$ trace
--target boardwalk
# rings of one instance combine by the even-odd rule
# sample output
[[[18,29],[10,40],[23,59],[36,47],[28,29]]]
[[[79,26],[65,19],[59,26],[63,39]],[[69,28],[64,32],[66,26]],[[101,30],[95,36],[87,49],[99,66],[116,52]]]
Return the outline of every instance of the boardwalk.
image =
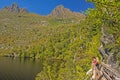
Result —
[[[95,69],[95,75],[94,72],[93,72],[93,75],[89,75],[89,76],[87,76],[87,78],[84,79],[84,80],[90,80],[90,78],[92,78],[93,75],[95,76],[94,80],[120,80],[120,73],[117,71],[115,69],[111,68],[109,65],[106,64],[104,62],[101,62],[100,67],[99,67],[99,70],[98,69]],[[94,70],[93,71],[94,71]]]

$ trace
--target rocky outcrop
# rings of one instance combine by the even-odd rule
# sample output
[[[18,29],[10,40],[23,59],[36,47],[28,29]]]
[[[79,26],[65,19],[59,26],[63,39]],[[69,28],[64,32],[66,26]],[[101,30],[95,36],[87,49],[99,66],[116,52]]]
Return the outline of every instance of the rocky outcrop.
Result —
[[[27,9],[23,8],[19,8],[19,6],[15,3],[10,6],[6,7],[5,7],[1,10],[4,11],[11,12],[20,13],[27,13],[28,12]]]
[[[48,16],[56,18],[75,18],[73,17],[80,18],[85,18],[85,15],[81,13],[75,12],[73,12],[66,8],[63,7],[65,6],[59,5],[61,6],[57,6],[51,13],[51,14],[48,15]]]
[[[27,9],[23,8],[22,9],[21,8],[19,12],[22,13],[28,13]]]
[[[119,51],[114,50],[116,49],[115,41],[116,43],[116,41],[113,35],[112,34],[108,34],[103,26],[101,30],[102,31],[101,42],[101,47],[100,45],[99,50],[101,54],[103,57],[103,62],[107,63],[109,65],[113,68],[119,71],[120,73],[120,61],[116,60],[116,59],[115,55],[119,54]]]

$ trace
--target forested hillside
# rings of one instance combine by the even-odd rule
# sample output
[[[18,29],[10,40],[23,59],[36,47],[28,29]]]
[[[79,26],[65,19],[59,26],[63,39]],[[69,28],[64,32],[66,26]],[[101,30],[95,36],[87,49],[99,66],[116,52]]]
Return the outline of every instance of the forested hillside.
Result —
[[[89,68],[90,70],[91,64],[91,57],[94,56],[98,56],[100,59],[100,53],[102,61],[109,65],[113,68],[119,71],[120,71],[120,48],[119,50],[120,44],[120,1],[118,0],[110,0],[112,1],[104,0],[89,0],[89,1],[94,3],[95,4],[95,8],[93,9],[89,9],[86,12],[87,17],[86,18],[78,27],[76,25],[76,30],[74,36],[74,38],[71,38],[75,41],[72,43],[71,42],[68,49],[64,54],[65,56],[63,57],[64,63],[60,62],[56,63],[57,62],[53,60],[52,64],[47,62],[45,62],[49,64],[45,64],[45,65],[42,72],[41,72],[37,75],[36,80],[40,80],[44,79],[49,80],[84,80],[86,77],[86,73]],[[71,31],[70,34],[72,33]],[[73,28],[72,30],[74,30]],[[66,54],[68,55],[65,55]]]
[[[89,0],[89,1],[94,3],[95,5],[95,9],[91,10],[88,11],[89,16],[88,16],[86,20],[91,21],[90,24],[94,25],[96,30],[97,29],[100,28],[101,33],[101,37],[100,39],[101,43],[101,47],[100,45],[99,50],[103,58],[103,60],[104,62],[120,72],[120,1],[118,0],[110,0],[112,1],[105,0],[103,1],[99,0],[97,1],[93,0]]]
[[[67,9],[62,6],[60,6],[53,10],[53,11],[50,15],[46,16],[41,16],[36,14],[30,13],[24,10],[22,13],[18,7],[14,7],[12,11],[9,7],[0,10],[0,55],[2,56],[15,57],[33,58],[43,60],[43,70],[36,76],[36,80],[83,80],[86,76],[86,72],[90,69],[91,65],[91,58],[94,56],[101,58],[100,51],[98,48],[102,45],[104,49],[104,50],[107,54],[107,57],[103,55],[105,62],[109,62],[111,60],[113,61],[109,64],[118,64],[117,68],[115,69],[118,69],[120,60],[120,48],[119,50],[120,44],[120,11],[120,1],[116,0],[110,0],[112,1],[104,0],[89,0],[89,1],[94,3],[95,7],[94,9],[88,9],[85,13],[85,15],[80,13],[76,13],[72,12],[68,9]],[[112,53],[112,57],[109,57],[111,53]],[[62,14],[65,13],[67,14]]]

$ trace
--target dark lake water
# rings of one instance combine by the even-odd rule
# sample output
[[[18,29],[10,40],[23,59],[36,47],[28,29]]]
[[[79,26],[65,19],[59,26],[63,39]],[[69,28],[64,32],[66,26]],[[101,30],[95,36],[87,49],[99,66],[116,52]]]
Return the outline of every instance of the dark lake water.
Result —
[[[27,58],[14,58],[4,57],[0,57],[0,80],[35,80],[35,77],[37,74],[38,73],[42,70],[42,61],[38,60],[31,59]]]

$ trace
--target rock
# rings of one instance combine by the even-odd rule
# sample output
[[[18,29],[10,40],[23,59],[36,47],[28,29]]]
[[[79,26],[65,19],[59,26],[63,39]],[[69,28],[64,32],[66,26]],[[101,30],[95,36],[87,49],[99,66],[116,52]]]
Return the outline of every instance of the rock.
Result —
[[[8,11],[11,12],[19,12],[20,10],[17,4],[15,3],[13,4],[11,5],[13,6],[8,7]]]
[[[119,49],[118,52],[116,48],[118,48],[115,44],[115,39],[113,35],[112,34],[108,34],[102,26],[102,30],[101,28],[102,32],[101,41],[101,47],[100,45],[99,50],[103,57],[103,61],[104,61],[113,68],[120,72],[120,61],[117,61],[116,57],[114,56],[119,54]]]
[[[102,33],[101,42],[105,45],[112,43],[116,42],[115,41],[115,40],[112,34],[108,34],[106,33],[104,28],[102,26]]]
[[[28,13],[27,9],[23,8],[21,10],[20,8],[20,13]]]
[[[48,16],[56,18],[63,18],[61,19],[66,18],[74,18],[72,17],[81,18],[85,18],[85,15],[81,13],[75,12],[73,12],[66,8],[63,7],[65,6],[60,5],[56,7],[51,13],[51,14],[48,15]]]
[[[15,3],[14,2],[11,6],[5,7],[0,11],[4,11],[11,12],[20,13],[24,13],[28,12],[27,9],[23,8],[19,8],[19,6]]]

